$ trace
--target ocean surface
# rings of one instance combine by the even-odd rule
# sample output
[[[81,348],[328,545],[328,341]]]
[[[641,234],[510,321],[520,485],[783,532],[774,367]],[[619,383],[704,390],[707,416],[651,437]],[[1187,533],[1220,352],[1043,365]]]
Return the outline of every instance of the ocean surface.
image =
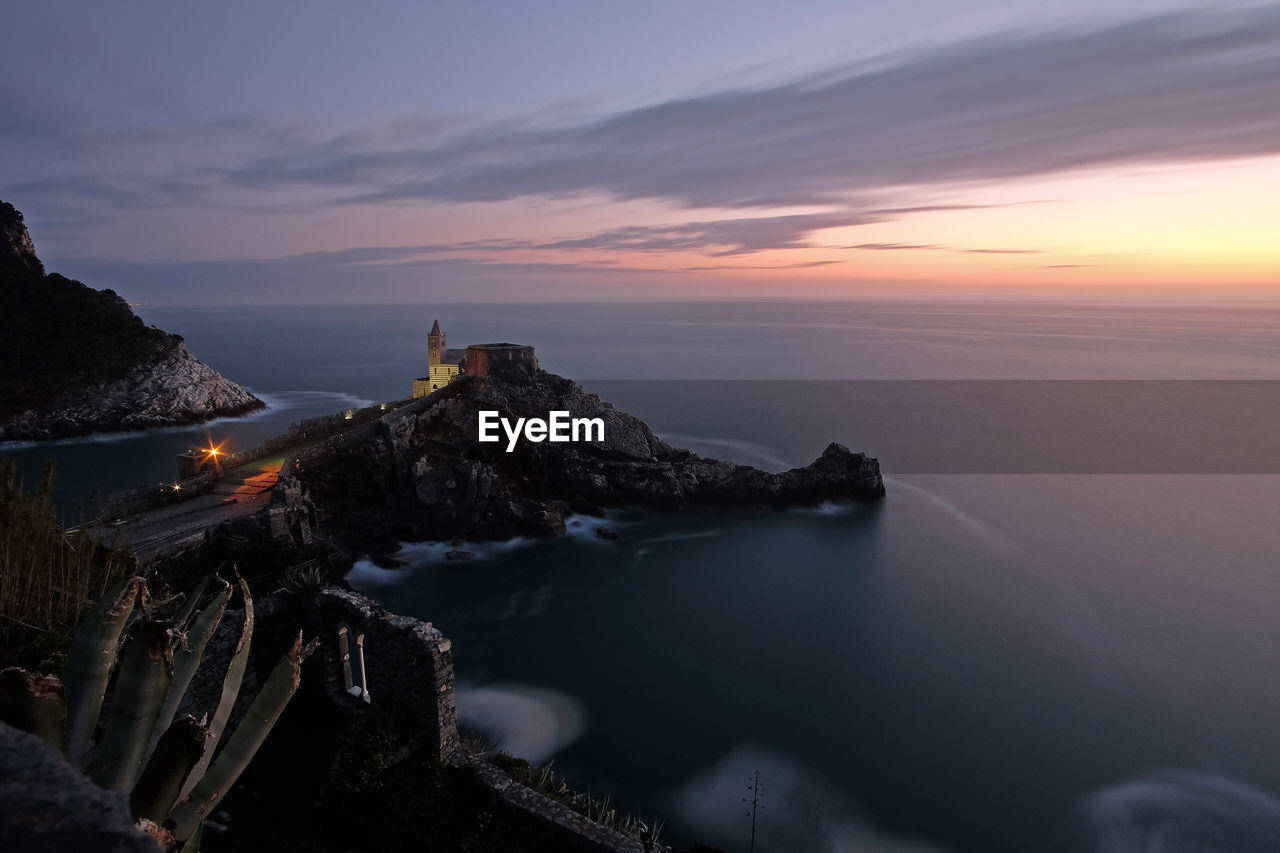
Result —
[[[45,446],[0,445],[34,479],[48,456],[59,461],[59,497],[69,517],[95,493],[172,479],[176,452],[212,440],[234,451],[312,415],[403,397],[425,366],[426,332],[437,315],[454,346],[491,340],[533,343],[544,368],[583,382],[682,447],[775,470],[810,462],[832,440],[880,457],[889,493],[882,506],[673,517],[617,512],[607,520],[621,541],[601,542],[588,518],[561,540],[476,546],[477,561],[449,564],[439,544],[406,545],[399,571],[358,563],[349,580],[396,611],[431,620],[453,639],[461,720],[506,750],[546,762],[578,788],[610,793],[617,806],[664,820],[668,844],[702,838],[734,851],[748,848],[747,785],[757,769],[764,787],[756,848],[768,852],[1009,853],[1062,850],[1244,853],[1280,850],[1280,461],[1272,434],[1280,409],[1280,309],[1261,305],[762,303],[140,309],[145,321],[184,335],[193,353],[269,401],[273,409],[242,421]]]

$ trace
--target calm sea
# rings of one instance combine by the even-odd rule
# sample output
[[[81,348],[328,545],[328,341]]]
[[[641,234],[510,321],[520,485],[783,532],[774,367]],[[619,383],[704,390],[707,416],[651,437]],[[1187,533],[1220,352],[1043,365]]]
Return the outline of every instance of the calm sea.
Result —
[[[313,414],[404,396],[425,361],[425,333],[437,314],[453,344],[507,340],[534,344],[544,368],[582,381],[681,446],[775,470],[809,462],[832,439],[880,457],[890,493],[878,508],[670,517],[624,513],[609,518],[621,541],[598,541],[590,519],[560,541],[479,546],[475,562],[446,563],[440,545],[408,545],[404,571],[359,564],[350,581],[394,610],[431,620],[453,638],[462,720],[508,750],[545,762],[578,787],[608,793],[620,807],[665,818],[669,843],[700,837],[736,851],[748,848],[747,785],[757,769],[764,787],[757,850],[1015,853],[1057,850],[1280,851],[1280,571],[1280,457],[1271,435],[1280,407],[1280,311],[1273,307],[850,303],[732,303],[142,310],[145,321],[184,335],[195,354],[273,403],[272,410],[243,422],[41,447],[0,447],[34,477],[45,457],[57,457],[66,512],[93,493],[172,478],[174,453],[210,439],[242,447]]]

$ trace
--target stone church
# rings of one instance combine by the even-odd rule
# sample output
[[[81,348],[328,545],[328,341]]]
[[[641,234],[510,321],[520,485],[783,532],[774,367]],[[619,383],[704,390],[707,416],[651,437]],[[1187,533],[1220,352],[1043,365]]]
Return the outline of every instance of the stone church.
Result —
[[[447,349],[447,337],[436,318],[428,337],[428,376],[413,380],[413,398],[423,397],[445,386],[459,374],[466,351],[461,348]]]
[[[443,387],[463,373],[480,378],[488,377],[493,371],[506,368],[512,365],[519,365],[526,371],[537,372],[539,366],[532,346],[509,343],[490,343],[469,345],[465,348],[447,349],[446,335],[436,319],[428,336],[428,376],[413,380],[413,398],[424,397]]]

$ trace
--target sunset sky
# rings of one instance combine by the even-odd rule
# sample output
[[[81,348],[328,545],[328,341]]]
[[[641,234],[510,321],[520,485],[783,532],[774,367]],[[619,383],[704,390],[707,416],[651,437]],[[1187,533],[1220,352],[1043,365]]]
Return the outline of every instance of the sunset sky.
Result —
[[[304,18],[293,4],[29,3],[7,10],[0,38],[0,197],[22,210],[46,267],[154,304],[236,301],[261,303],[594,298],[844,297],[1007,293],[1035,298],[1068,294],[1280,297],[1280,9],[1275,5],[1167,2],[908,2],[566,2],[310,4]]]

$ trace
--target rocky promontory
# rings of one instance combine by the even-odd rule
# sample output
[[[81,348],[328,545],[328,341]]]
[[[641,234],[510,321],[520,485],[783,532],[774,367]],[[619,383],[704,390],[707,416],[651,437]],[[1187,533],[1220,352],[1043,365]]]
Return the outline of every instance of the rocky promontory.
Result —
[[[317,446],[283,469],[277,488],[286,505],[292,531],[322,529],[358,550],[386,551],[402,540],[501,540],[519,536],[548,536],[563,532],[566,517],[572,513],[598,514],[606,507],[633,507],[667,511],[695,509],[813,506],[828,502],[877,501],[885,495],[877,460],[833,443],[811,465],[778,473],[709,458],[666,444],[644,423],[569,380],[538,369],[536,362],[511,364],[480,377],[466,374],[438,391]],[[479,443],[477,425],[480,410],[496,410],[504,418],[547,417],[551,411],[567,411],[580,418],[600,418],[604,425],[604,442],[523,443],[506,453],[506,442]]]
[[[200,423],[217,417],[241,415],[265,407],[263,402],[191,355],[181,337],[144,324],[121,297],[110,290],[99,291],[57,274],[46,274],[20,213],[12,205],[0,201],[0,441],[57,439],[91,434]]]

